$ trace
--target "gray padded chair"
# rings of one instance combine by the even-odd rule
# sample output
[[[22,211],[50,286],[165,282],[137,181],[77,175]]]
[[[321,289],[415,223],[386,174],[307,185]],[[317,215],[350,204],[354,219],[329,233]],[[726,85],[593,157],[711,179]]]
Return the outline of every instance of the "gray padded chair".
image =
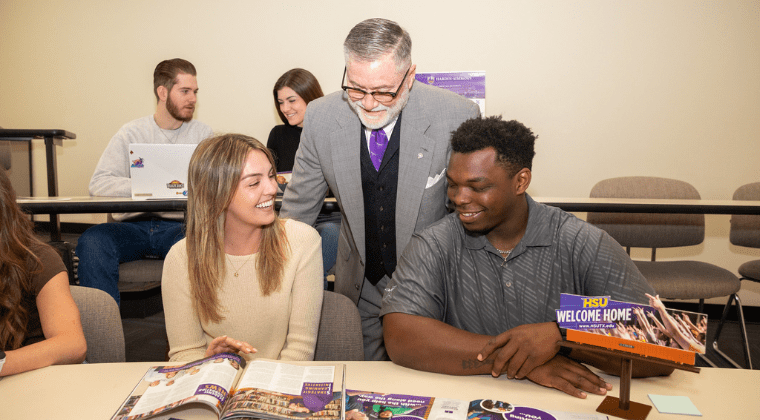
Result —
[[[118,288],[121,293],[128,292],[136,292],[148,290],[161,286],[161,281],[164,259],[145,259],[138,260],[119,264],[119,277]]]
[[[109,294],[98,289],[75,286],[70,286],[72,295],[79,310],[83,329],[87,344],[86,362],[91,363],[125,362],[125,342],[119,309],[114,300]]]
[[[752,215],[734,215],[731,219],[729,240],[734,245],[753,248],[760,248],[760,216]],[[712,344],[715,351],[735,365],[739,365],[719,349],[718,342],[720,335],[732,303],[736,303],[741,333],[743,341],[745,354],[745,363],[748,369],[752,369],[751,360],[745,321],[739,296],[735,294],[729,298],[725,307]],[[743,263],[738,269],[740,280],[746,280],[760,282],[760,260],[754,260]],[[760,182],[743,185],[737,189],[733,196],[733,200],[760,200]]]
[[[349,298],[343,295],[329,291],[324,291],[323,303],[314,360],[319,361],[364,361],[363,340],[360,315],[356,306]]]
[[[737,276],[725,269],[709,263],[697,261],[655,261],[657,248],[689,246],[697,245],[703,242],[705,234],[705,218],[703,214],[598,213],[590,212],[587,221],[606,231],[630,252],[631,247],[651,248],[651,261],[634,261],[636,266],[654,289],[662,298],[673,299],[699,299],[699,312],[703,312],[704,299],[728,296],[735,297],[740,288],[741,284]],[[700,199],[700,195],[694,187],[687,182],[665,178],[651,177],[620,177],[601,181],[594,186],[590,194],[591,198],[680,199]]]

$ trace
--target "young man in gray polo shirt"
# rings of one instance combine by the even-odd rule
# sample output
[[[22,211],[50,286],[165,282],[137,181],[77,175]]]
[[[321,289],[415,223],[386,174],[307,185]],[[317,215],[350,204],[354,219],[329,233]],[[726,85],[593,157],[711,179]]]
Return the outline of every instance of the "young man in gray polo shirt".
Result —
[[[537,203],[525,192],[530,184],[535,137],[532,131],[517,121],[502,121],[500,117],[469,119],[452,134],[452,152],[447,171],[448,195],[456,211],[413,237],[403,253],[383,299],[382,311],[385,341],[389,355],[395,363],[417,369],[459,375],[492,373],[495,377],[505,372],[509,378],[524,378],[584,399],[588,392],[603,395],[612,387],[578,362],[588,363],[610,373],[618,372],[621,362],[575,350],[568,354],[559,354],[558,342],[562,337],[555,321],[561,293],[595,296],[608,296],[616,300],[647,303],[645,294],[654,292],[619,244],[605,232],[557,208]],[[633,376],[667,375],[673,370],[637,363]]]

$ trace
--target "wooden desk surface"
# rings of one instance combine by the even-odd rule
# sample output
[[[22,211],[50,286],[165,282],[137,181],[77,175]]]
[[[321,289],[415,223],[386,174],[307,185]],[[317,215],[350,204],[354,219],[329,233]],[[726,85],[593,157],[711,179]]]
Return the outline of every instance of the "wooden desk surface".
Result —
[[[0,379],[0,419],[109,419],[150,366],[162,363],[129,363],[55,366]],[[481,398],[499,399],[515,404],[549,410],[584,413],[594,413],[603,397],[591,395],[585,400],[577,399],[555,390],[542,387],[529,382],[482,376],[458,377],[410,370],[388,362],[347,362],[347,387],[351,389],[471,400]],[[706,419],[756,419],[760,388],[760,371],[708,368],[703,368],[699,374],[676,371],[671,376],[632,380],[631,400],[651,405],[647,394],[688,396]],[[660,414],[654,407],[647,419],[695,419],[690,416]],[[618,396],[619,382],[617,377],[601,375],[614,386],[611,395]],[[174,412],[174,416],[182,419],[195,417]],[[212,413],[199,418],[215,418]]]

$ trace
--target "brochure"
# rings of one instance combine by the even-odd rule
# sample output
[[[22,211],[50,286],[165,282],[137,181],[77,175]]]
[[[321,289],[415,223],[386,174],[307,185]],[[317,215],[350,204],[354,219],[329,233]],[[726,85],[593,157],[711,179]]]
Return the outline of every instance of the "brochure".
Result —
[[[572,420],[601,420],[609,417],[599,414],[583,414],[541,410],[512,403],[491,399],[479,399],[471,401],[397,394],[387,394],[353,390],[346,390],[345,397],[345,420],[384,420],[388,419],[399,420]]]
[[[127,420],[146,419],[185,409],[196,409],[211,410],[221,419],[247,418],[252,417],[266,419],[309,419],[340,420],[344,390],[345,369],[343,364],[312,365],[304,366],[266,360],[256,360],[246,363],[245,359],[235,354],[222,353],[204,359],[177,366],[156,366],[149,369],[114,415],[111,420]]]
[[[707,315],[699,313],[667,309],[661,301],[655,297],[650,298],[650,305],[616,301],[607,296],[595,297],[561,294],[560,309],[556,310],[557,320],[560,327],[567,329],[567,340],[646,356],[655,357],[680,363],[694,365],[696,353],[705,354],[707,326]]]

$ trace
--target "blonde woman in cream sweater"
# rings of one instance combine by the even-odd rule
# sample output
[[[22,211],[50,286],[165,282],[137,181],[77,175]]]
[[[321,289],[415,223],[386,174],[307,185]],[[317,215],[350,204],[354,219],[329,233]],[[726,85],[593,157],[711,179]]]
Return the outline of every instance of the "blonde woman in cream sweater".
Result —
[[[319,235],[312,227],[297,221],[279,219],[273,209],[277,188],[273,156],[265,146],[253,138],[237,134],[228,134],[205,140],[199,144],[191,159],[188,175],[187,237],[172,247],[164,263],[162,291],[171,361],[191,361],[223,352],[238,352],[248,359],[263,358],[290,360],[313,360],[323,295],[321,244]]]

